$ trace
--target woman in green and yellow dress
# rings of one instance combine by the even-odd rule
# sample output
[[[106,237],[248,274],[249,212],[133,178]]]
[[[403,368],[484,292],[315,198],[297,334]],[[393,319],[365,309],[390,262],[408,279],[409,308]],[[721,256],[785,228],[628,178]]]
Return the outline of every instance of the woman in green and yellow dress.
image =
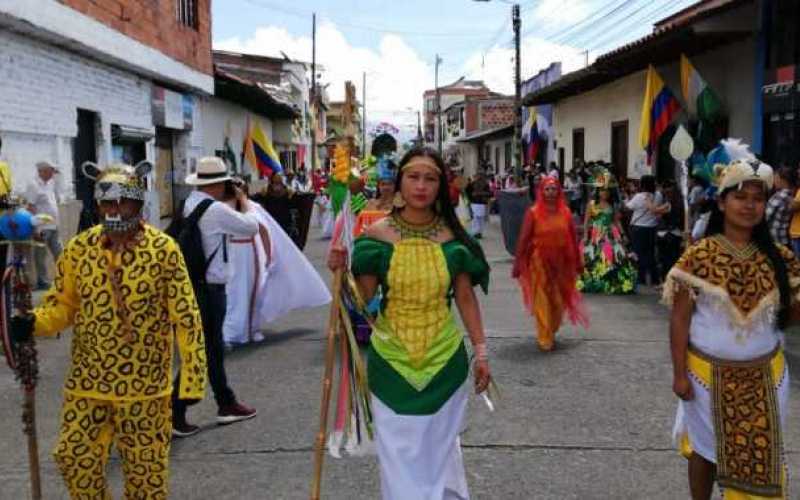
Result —
[[[485,391],[491,379],[480,310],[473,286],[480,285],[486,292],[490,270],[480,245],[468,236],[456,216],[449,197],[445,165],[438,154],[429,148],[415,148],[400,161],[393,212],[387,218],[370,226],[363,237],[356,240],[352,260],[352,270],[365,299],[369,300],[380,286],[383,293],[380,311],[375,321],[368,356],[368,378],[372,399],[376,445],[380,466],[382,496],[384,500],[418,499],[433,500],[469,498],[459,442],[467,406],[469,361],[462,334],[449,307],[455,302],[470,338],[475,355],[474,386],[477,393]],[[345,265],[346,253],[337,247],[330,254],[329,267],[340,270]]]

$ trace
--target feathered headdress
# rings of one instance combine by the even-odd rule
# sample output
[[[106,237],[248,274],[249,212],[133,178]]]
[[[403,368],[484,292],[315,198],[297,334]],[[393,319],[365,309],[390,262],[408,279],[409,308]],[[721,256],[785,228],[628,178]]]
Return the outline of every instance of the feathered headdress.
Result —
[[[396,165],[391,157],[386,155],[381,157],[378,161],[377,166],[377,181],[394,181],[396,173]]]
[[[773,168],[762,162],[750,151],[749,146],[738,139],[729,138],[720,141],[720,145],[711,151],[707,157],[703,172],[716,187],[719,192],[732,188],[740,188],[743,183],[750,181],[762,182],[767,189],[772,189],[774,182]]]
[[[612,173],[605,167],[601,166],[597,166],[592,171],[592,176],[589,184],[596,189],[601,190],[610,190],[618,188],[618,184]]]

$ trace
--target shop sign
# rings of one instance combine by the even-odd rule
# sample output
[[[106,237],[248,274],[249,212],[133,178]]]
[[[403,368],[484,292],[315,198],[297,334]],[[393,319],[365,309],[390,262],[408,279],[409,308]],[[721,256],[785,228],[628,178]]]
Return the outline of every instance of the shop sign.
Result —
[[[153,121],[154,125],[179,130],[190,130],[193,126],[193,120],[194,100],[193,96],[179,93],[157,86],[153,86],[152,91],[152,107]]]

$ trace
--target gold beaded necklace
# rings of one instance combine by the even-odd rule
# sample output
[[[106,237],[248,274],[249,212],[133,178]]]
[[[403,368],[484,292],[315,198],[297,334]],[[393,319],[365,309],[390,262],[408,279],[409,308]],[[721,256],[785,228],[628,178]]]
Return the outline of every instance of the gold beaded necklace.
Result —
[[[419,238],[424,239],[430,239],[439,234],[443,227],[442,219],[437,215],[429,222],[421,224],[415,224],[407,221],[398,214],[392,214],[389,218],[388,222],[390,226],[399,233],[401,239]]]

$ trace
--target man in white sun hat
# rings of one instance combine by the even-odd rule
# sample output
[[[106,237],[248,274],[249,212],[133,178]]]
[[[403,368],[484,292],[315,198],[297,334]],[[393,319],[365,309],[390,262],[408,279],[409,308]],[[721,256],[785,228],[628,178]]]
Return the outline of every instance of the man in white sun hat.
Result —
[[[198,159],[196,172],[186,177],[186,184],[197,187],[186,200],[182,214],[186,221],[193,220],[192,213],[197,210],[197,227],[201,236],[203,253],[207,267],[204,278],[194,285],[201,312],[205,336],[209,380],[218,406],[217,424],[224,425],[255,417],[257,411],[238,402],[233,391],[228,385],[224,365],[223,325],[226,311],[226,298],[225,286],[231,277],[232,269],[228,261],[228,239],[233,238],[247,238],[256,235],[259,227],[253,207],[242,190],[236,187],[222,159],[215,157],[206,157]],[[199,427],[188,423],[186,419],[187,408],[193,402],[177,399],[179,391],[175,389],[173,403],[173,436],[186,437],[199,432]],[[221,201],[232,191],[242,210],[242,214]]]

